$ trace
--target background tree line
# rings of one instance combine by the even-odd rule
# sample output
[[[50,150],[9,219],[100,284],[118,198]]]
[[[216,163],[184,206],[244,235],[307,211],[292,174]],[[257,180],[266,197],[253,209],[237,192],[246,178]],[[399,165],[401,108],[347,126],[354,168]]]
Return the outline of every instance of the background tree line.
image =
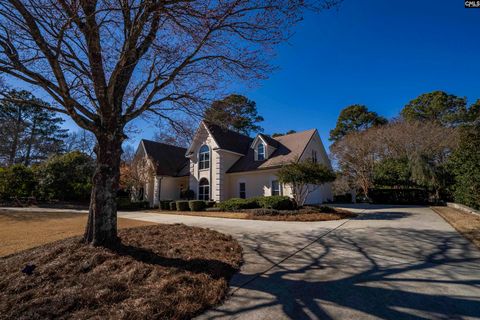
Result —
[[[420,95],[405,106],[398,117],[390,121],[361,105],[348,106],[340,114],[336,126],[330,133],[332,157],[339,171],[339,177],[335,183],[335,191],[338,195],[354,189],[367,199],[387,202],[456,201],[476,208],[480,207],[480,114],[480,100],[469,106],[466,99],[440,91]]]
[[[85,201],[89,199],[94,165],[93,151],[95,144],[95,138],[89,133],[83,130],[69,133],[67,129],[62,128],[63,120],[56,112],[48,110],[48,103],[36,97],[31,92],[25,91],[9,90],[1,93],[0,109],[0,201],[11,201],[26,202],[25,198],[33,198],[41,200]]]

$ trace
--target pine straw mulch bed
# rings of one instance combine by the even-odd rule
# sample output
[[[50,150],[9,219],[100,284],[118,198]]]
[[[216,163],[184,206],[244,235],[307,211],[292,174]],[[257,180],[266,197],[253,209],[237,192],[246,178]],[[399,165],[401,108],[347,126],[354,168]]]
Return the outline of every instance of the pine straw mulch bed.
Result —
[[[283,210],[261,209],[246,209],[239,211],[232,212],[222,211],[200,211],[196,212],[186,211],[151,211],[155,213],[184,215],[191,216],[198,216],[219,218],[240,219],[260,220],[269,221],[309,222],[337,220],[353,218],[357,214],[346,210],[336,208],[328,207],[328,212],[324,212],[320,209],[315,207],[307,207],[297,210]]]
[[[229,280],[234,273],[238,271],[242,261],[242,248],[232,237],[211,230],[176,224],[178,225],[157,225],[127,229],[118,231],[123,243],[111,248],[95,247],[82,244],[79,237],[66,239],[11,255],[0,259],[0,319],[49,319],[54,318],[75,319],[98,318],[133,319],[188,319],[221,302],[227,293]],[[21,271],[28,263],[37,266],[31,276]]]
[[[450,207],[432,207],[432,209],[457,230],[461,234],[472,242],[480,249],[480,216],[469,213],[464,212]]]

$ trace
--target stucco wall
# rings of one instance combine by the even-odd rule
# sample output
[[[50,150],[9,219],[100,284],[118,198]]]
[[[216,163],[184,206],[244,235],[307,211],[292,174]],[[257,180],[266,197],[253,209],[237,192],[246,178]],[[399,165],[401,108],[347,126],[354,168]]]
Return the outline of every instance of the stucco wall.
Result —
[[[239,184],[243,182],[246,184],[246,197],[250,198],[258,196],[270,196],[272,191],[271,190],[271,182],[278,179],[276,175],[277,170],[273,169],[246,173],[237,173],[227,174],[228,198],[239,198]],[[284,195],[291,196],[290,188],[283,186],[282,193]]]
[[[215,200],[219,199],[219,195],[214,184],[215,178],[217,175],[217,168],[216,164],[220,161],[218,152],[213,149],[219,148],[213,139],[205,128],[201,126],[195,140],[192,145],[192,155],[190,159],[190,173],[189,188],[195,192],[195,197],[198,198],[198,186],[199,182],[202,178],[206,178],[209,182],[210,186],[210,197]],[[198,152],[202,145],[207,145],[210,150],[210,168],[199,170],[198,157]]]
[[[317,162],[323,164],[331,168],[331,164],[322,142],[318,134],[315,134],[310,141],[300,159],[302,161],[312,158],[312,150],[317,152]],[[327,183],[318,187],[311,193],[309,195],[306,200],[306,204],[319,204],[324,202],[333,200],[333,195],[331,183]],[[316,187],[312,186],[310,187],[313,189]]]
[[[188,187],[188,177],[162,177],[160,185],[160,200],[176,200],[180,199],[180,191]]]

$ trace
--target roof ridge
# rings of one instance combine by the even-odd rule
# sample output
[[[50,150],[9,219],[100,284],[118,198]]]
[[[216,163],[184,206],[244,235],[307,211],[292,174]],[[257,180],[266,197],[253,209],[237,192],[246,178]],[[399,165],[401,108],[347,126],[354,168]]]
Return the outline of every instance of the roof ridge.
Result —
[[[175,148],[186,150],[188,148],[178,146],[176,145],[166,143],[162,142],[160,142],[148,139],[141,139],[141,141],[145,141],[148,142],[162,145],[170,147],[174,147]]]
[[[207,126],[210,125],[216,126],[221,129],[225,131],[228,131],[235,134],[242,136],[246,138],[252,139],[251,137],[247,135],[236,131],[223,126],[213,122],[208,121],[204,119],[205,120],[202,120]]]
[[[270,137],[276,140],[278,139],[276,138],[279,138],[292,135],[304,133],[310,131],[316,132],[314,131],[318,130],[316,128],[312,128],[310,129],[299,131],[292,133],[282,135],[274,137],[273,138],[270,134]]]

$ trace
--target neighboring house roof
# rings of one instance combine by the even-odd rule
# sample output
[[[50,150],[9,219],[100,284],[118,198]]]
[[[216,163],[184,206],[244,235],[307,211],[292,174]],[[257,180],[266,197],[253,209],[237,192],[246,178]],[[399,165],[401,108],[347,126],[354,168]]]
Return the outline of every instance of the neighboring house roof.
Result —
[[[276,143],[276,149],[270,157],[263,161],[254,161],[254,149],[249,148],[247,154],[239,159],[226,173],[249,171],[279,167],[283,164],[299,159],[310,141],[316,132],[316,129],[311,129],[305,131],[294,133],[273,138],[263,135],[262,138],[268,138],[267,144]]]
[[[143,145],[146,153],[153,161],[156,167],[156,171],[157,175],[166,176],[189,176],[189,160],[185,156],[186,148],[179,147],[153,141],[143,139],[141,142]]]
[[[220,149],[226,150],[245,155],[246,154],[253,139],[247,136],[211,123],[204,121],[204,123],[212,136],[217,143]]]

